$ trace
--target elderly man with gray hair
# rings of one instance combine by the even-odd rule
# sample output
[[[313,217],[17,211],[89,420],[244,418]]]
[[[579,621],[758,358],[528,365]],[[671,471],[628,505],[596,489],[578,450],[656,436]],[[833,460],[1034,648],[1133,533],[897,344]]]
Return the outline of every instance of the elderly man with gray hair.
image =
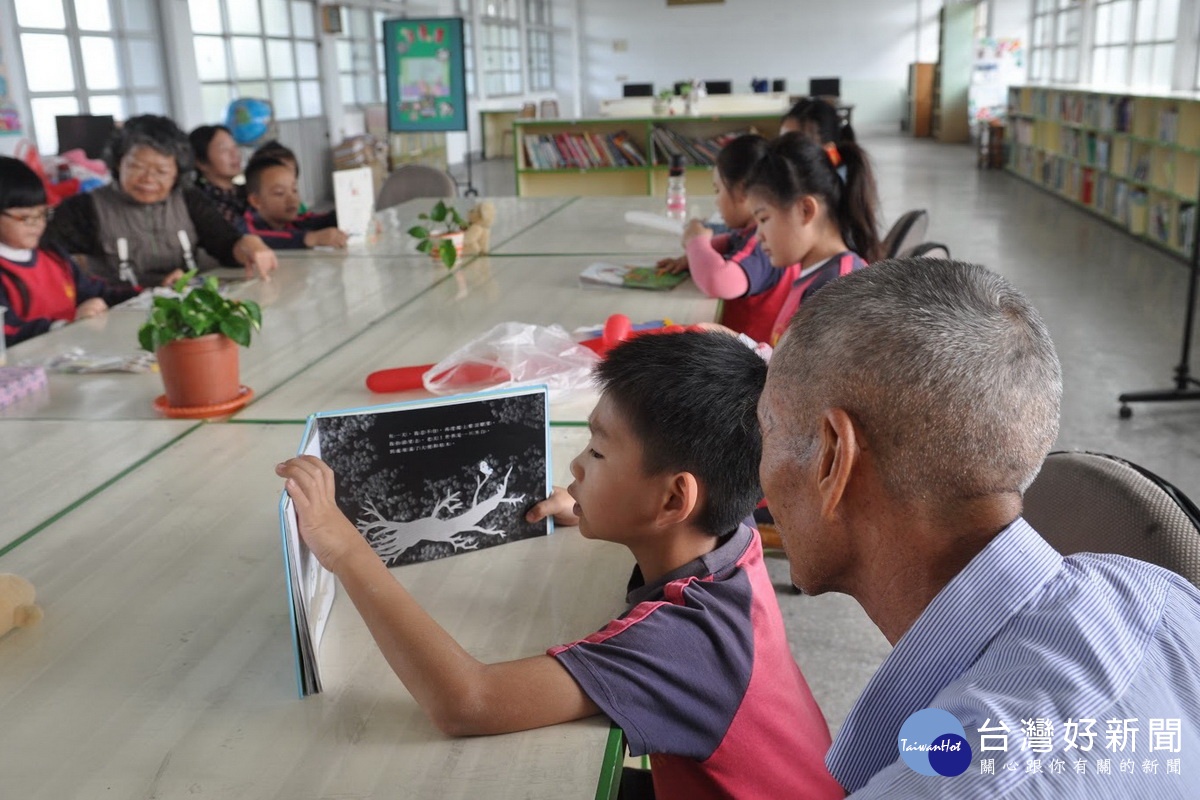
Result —
[[[915,258],[885,262],[833,282],[800,309],[774,355],[758,410],[763,433],[762,484],[783,538],[794,583],[809,595],[835,590],[854,596],[894,647],[850,713],[825,760],[832,774],[853,797],[1059,798],[1200,797],[1200,771],[1193,760],[1200,738],[1200,593],[1180,576],[1149,564],[1117,556],[1086,554],[1063,558],[1021,518],[1022,498],[1057,435],[1062,384],[1059,363],[1045,325],[1027,299],[1001,277],[979,266]]]

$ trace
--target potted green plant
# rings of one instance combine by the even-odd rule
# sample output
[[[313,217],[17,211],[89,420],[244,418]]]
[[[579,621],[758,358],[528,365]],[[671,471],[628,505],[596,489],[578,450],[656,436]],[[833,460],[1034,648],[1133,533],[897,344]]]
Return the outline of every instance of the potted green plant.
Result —
[[[657,116],[661,116],[669,113],[672,98],[674,94],[672,89],[667,88],[659,91],[652,101],[652,113]]]
[[[148,319],[138,332],[139,346],[156,354],[165,389],[167,406],[177,409],[220,405],[236,401],[243,392],[239,381],[238,346],[249,346],[252,331],[261,329],[262,313],[258,303],[225,298],[219,293],[217,278],[208,276],[201,285],[188,290],[187,285],[195,274],[194,269],[178,279],[172,287],[175,295],[155,297]]]
[[[447,268],[453,268],[463,248],[463,233],[469,223],[453,207],[440,199],[429,213],[423,213],[417,216],[427,224],[414,226],[408,230],[408,234],[418,240],[417,250],[441,261]]]

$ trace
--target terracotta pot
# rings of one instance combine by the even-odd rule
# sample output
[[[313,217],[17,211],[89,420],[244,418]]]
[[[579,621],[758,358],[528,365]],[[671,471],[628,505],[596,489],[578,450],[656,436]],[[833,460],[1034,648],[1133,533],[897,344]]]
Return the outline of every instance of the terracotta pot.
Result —
[[[430,238],[439,246],[442,239],[449,239],[455,248],[457,256],[461,257],[464,244],[464,231],[456,231],[447,233],[433,234]],[[436,247],[430,251],[431,258],[440,259],[440,255]]]
[[[186,408],[222,404],[236,399],[240,393],[238,344],[222,334],[216,333],[192,339],[177,340],[160,347],[156,353],[168,403],[172,408]]]

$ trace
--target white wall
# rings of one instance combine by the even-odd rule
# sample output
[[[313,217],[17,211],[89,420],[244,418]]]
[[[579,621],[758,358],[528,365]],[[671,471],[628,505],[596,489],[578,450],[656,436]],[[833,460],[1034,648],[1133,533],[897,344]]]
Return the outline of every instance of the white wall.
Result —
[[[917,3],[913,0],[728,0],[720,4],[666,7],[664,0],[584,0],[582,30],[584,45],[584,115],[595,114],[601,99],[620,97],[623,82],[653,82],[658,89],[688,78],[733,80],[735,92],[747,92],[752,77],[787,78],[789,92],[805,94],[811,77],[840,76],[843,101],[854,104],[855,125],[899,122],[908,63],[913,61],[917,46]],[[934,21],[934,33],[927,37],[936,51],[936,12],[941,3],[925,0]]]

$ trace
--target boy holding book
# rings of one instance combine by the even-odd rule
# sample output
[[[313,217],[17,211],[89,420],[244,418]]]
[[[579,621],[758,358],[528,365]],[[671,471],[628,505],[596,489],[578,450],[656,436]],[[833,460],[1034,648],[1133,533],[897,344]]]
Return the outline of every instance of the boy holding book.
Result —
[[[625,544],[637,559],[624,614],[594,634],[527,659],[490,665],[477,662],[423,611],[334,504],[334,473],[313,456],[294,458],[276,468],[294,502],[303,538],[321,563],[337,575],[395,672],[439,728],[451,735],[493,734],[544,726],[604,713],[624,729],[633,754],[650,753],[655,794],[659,797],[840,797],[844,794],[823,765],[830,739],[826,723],[790,653],[757,533],[743,523],[759,498],[758,465],[761,448],[755,408],[766,377],[766,363],[738,341],[721,333],[687,332],[642,336],[614,348],[596,370],[604,393],[588,421],[592,439],[571,464],[573,511],[583,536]],[[531,517],[566,508],[561,493],[532,509]]]

